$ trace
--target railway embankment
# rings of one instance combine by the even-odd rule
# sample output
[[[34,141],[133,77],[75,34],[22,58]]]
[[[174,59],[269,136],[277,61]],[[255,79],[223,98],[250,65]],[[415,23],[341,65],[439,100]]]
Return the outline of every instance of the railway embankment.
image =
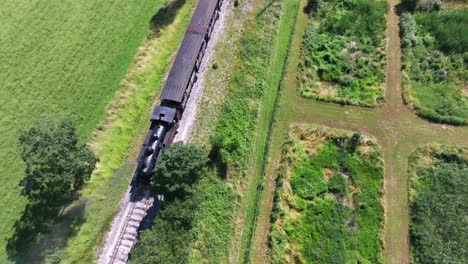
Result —
[[[137,234],[140,227],[140,223],[147,214],[147,210],[151,208],[158,207],[160,202],[159,197],[155,197],[149,190],[143,190],[142,186],[131,185],[128,189],[109,231],[102,250],[100,254],[99,263],[126,263],[128,260],[128,254],[131,250],[137,239]],[[189,141],[190,132],[196,120],[198,107],[198,103],[203,95],[204,82],[206,71],[210,64],[214,48],[219,38],[223,31],[226,11],[229,5],[225,1],[219,13],[219,18],[216,23],[205,51],[205,54],[198,70],[198,80],[194,85],[191,92],[190,97],[185,108],[183,117],[180,121],[178,131],[174,141]],[[143,195],[139,194],[142,192],[146,193]]]

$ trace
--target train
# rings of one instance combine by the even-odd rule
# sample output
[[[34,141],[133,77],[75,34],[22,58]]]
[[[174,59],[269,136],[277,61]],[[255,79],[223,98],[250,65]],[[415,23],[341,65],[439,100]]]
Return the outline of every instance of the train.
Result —
[[[134,179],[138,182],[147,183],[151,177],[156,162],[161,158],[163,151],[171,145],[177,132],[178,127],[194,85],[196,83],[201,63],[216,22],[219,18],[223,0],[199,0],[194,12],[192,18],[173,64],[162,92],[160,96],[160,102],[159,106],[155,107],[150,118],[150,126],[138,156],[137,163],[138,163]]]

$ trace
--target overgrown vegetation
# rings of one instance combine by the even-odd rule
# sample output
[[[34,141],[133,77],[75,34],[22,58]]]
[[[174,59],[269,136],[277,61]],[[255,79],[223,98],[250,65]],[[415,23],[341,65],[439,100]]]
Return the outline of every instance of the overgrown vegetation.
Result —
[[[414,15],[410,13],[402,13],[400,22],[401,44],[403,48],[405,80],[404,99],[411,107],[415,109],[417,114],[432,121],[460,125],[468,125],[468,105],[467,90],[468,72],[467,68],[468,56],[468,30],[466,26],[468,22],[468,11],[439,10],[436,3],[427,3],[416,9]]]
[[[277,181],[277,190],[274,201],[272,219],[273,224],[270,236],[270,256],[273,263],[380,263],[382,250],[381,231],[383,223],[383,208],[380,202],[383,179],[383,163],[379,147],[374,142],[357,133],[309,125],[295,125],[290,129],[289,139],[284,146],[281,169]]]
[[[282,76],[284,64],[287,56],[295,18],[300,6],[300,1],[263,1],[253,13],[253,17],[248,23],[239,44],[240,49],[238,57],[224,105],[221,110],[220,121],[211,135],[211,141],[213,148],[213,154],[217,156],[222,173],[227,179],[230,187],[239,199],[232,207],[233,211],[226,211],[221,213],[231,217],[231,227],[231,236],[222,238],[228,240],[221,244],[229,246],[229,255],[214,262],[224,262],[228,261],[227,257],[243,262],[250,258],[251,242],[255,225],[255,216],[257,212],[258,200],[261,190],[260,186],[267,142],[273,119],[273,115],[280,81]],[[195,262],[212,263],[209,259],[197,258]],[[199,244],[213,244],[208,241],[204,241]],[[206,227],[204,232],[214,232]]]
[[[303,39],[298,79],[300,84],[299,90],[302,96],[320,100],[331,101],[336,103],[358,105],[371,107],[376,105],[378,100],[383,99],[383,85],[385,78],[385,70],[386,60],[384,51],[385,47],[385,40],[384,35],[386,26],[385,17],[388,7],[386,1],[364,0],[354,0],[348,1],[342,0],[318,1],[310,1],[307,9],[310,13],[310,20]]]
[[[465,263],[468,255],[466,244],[468,240],[468,198],[466,194],[468,190],[467,178],[468,174],[468,148],[451,146],[431,145],[417,149],[410,158],[409,198],[411,220],[410,225],[410,238],[412,259],[414,263]]]

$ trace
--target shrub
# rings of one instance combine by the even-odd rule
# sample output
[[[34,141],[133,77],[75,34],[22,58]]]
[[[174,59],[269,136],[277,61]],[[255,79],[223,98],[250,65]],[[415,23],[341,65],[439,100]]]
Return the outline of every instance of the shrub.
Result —
[[[323,4],[323,0],[308,0],[307,5],[305,8],[305,12],[306,12],[313,15],[319,15],[321,10],[322,10]]]
[[[447,53],[460,52],[458,53],[468,52],[468,26],[468,15],[466,11],[454,11],[452,12],[436,12],[428,14],[420,14],[416,16],[416,20],[425,30],[429,32],[435,37],[438,48]]]
[[[416,8],[418,5],[419,0],[402,0],[401,3],[402,6],[404,10],[409,12],[413,12],[417,9]]]
[[[421,6],[421,10],[425,12],[439,11],[442,7],[442,1],[440,0],[428,0]]]
[[[404,47],[411,47],[416,45],[417,44],[417,40],[415,32],[415,29],[416,23],[412,14],[407,12],[406,12],[401,15],[400,20],[400,28],[401,46]]]
[[[182,201],[177,199],[164,207],[155,222],[153,228],[142,232],[140,238],[132,251],[129,262],[141,264],[160,263],[188,263],[188,258],[190,251],[190,245],[194,238],[192,230],[197,214],[198,206],[196,201],[189,199]]]
[[[200,147],[190,144],[185,144],[181,142],[177,142],[171,146],[168,150],[164,152],[162,158],[156,165],[154,169],[154,174],[151,183],[158,193],[163,194],[166,198],[171,199],[178,198],[182,199],[189,195],[193,192],[193,185],[197,183],[200,178],[205,174],[205,166],[208,161],[208,157],[206,151]]]

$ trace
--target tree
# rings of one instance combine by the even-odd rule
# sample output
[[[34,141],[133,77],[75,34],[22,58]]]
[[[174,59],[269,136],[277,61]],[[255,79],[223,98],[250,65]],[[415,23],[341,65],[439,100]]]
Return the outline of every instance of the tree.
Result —
[[[190,253],[190,244],[194,241],[195,235],[193,229],[197,216],[199,200],[193,199],[182,200],[176,199],[165,206],[162,210],[160,216],[156,219],[152,228],[142,232],[140,238],[131,253],[130,263],[146,264],[155,263],[188,263],[188,257]]]
[[[177,197],[182,199],[191,194],[193,184],[197,182],[199,178],[205,174],[205,166],[208,161],[208,157],[206,151],[200,147],[190,144],[186,144],[178,142],[171,146],[168,150],[164,152],[162,158],[156,165],[154,169],[154,176],[151,183],[158,193],[163,194],[166,198],[171,199]]]
[[[46,119],[35,122],[32,126],[20,131],[18,146],[20,155],[25,164],[25,177],[21,180],[19,184],[22,189],[21,194],[26,197],[30,202],[46,204],[52,207],[56,207],[62,205],[64,201],[69,200],[81,188],[85,181],[89,180],[91,174],[95,167],[97,159],[94,155],[84,143],[79,142],[73,123],[67,118],[61,118],[57,120]]]
[[[419,0],[402,0],[401,3],[402,6],[404,10],[409,12],[413,12],[415,11],[418,4]]]

